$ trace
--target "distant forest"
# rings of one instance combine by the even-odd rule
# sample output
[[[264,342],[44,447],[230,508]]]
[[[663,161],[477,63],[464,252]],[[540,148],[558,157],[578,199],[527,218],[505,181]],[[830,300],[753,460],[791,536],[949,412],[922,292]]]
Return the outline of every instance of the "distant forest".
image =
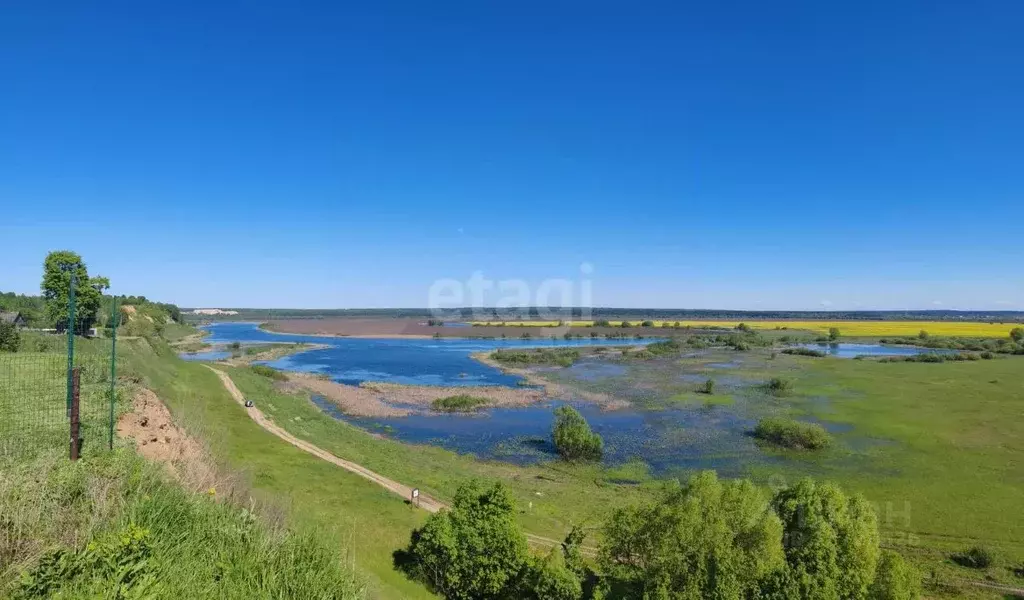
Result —
[[[1011,322],[1024,322],[1024,311],[966,311],[944,310],[886,311],[754,311],[695,309],[592,308],[587,317],[583,317],[585,308],[507,308],[501,309],[464,307],[444,310],[442,320],[450,321],[469,320],[507,320],[560,319],[570,320],[623,318],[628,319],[685,320],[718,319],[733,320],[889,320]],[[438,318],[431,310],[426,308],[366,309],[276,309],[219,307],[225,310],[233,310],[239,313],[231,316],[183,315],[191,321],[223,320],[323,319],[331,318]],[[183,308],[183,313],[190,310]]]

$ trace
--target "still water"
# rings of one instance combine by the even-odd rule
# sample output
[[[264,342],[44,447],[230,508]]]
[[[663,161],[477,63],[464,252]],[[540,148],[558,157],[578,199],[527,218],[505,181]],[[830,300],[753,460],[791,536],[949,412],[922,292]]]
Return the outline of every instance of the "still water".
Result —
[[[260,329],[256,323],[219,323],[205,327],[211,333],[204,341],[215,344],[235,342],[248,343],[307,343],[325,345],[326,348],[302,352],[266,364],[283,370],[322,373],[341,383],[356,385],[364,381],[390,382],[402,384],[447,386],[488,385],[515,386],[522,379],[470,359],[471,353],[507,348],[634,345],[651,342],[655,339],[635,340],[598,340],[587,338],[576,340],[551,339],[511,340],[496,340],[453,338],[428,339],[410,338],[372,338],[326,337],[271,333]]]

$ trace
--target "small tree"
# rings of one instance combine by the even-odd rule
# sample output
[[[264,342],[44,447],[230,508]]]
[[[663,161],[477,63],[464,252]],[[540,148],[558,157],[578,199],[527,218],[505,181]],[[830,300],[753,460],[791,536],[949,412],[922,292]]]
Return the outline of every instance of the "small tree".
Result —
[[[515,504],[508,490],[499,482],[485,490],[477,481],[460,486],[455,496],[452,508],[431,515],[422,528],[415,530],[405,554],[409,561],[407,568],[411,574],[424,581],[445,598],[464,600],[518,597],[515,592],[528,567],[528,552],[526,538],[515,518]],[[556,573],[550,579],[560,579]]]
[[[915,569],[904,560],[900,554],[890,550],[883,550],[877,568],[874,581],[871,586],[869,596],[871,600],[916,600],[920,594],[921,581],[920,576]]]
[[[3,320],[0,324],[0,352],[17,352],[20,345],[20,335],[16,325]]]
[[[555,422],[552,432],[553,441],[557,451],[564,458],[568,460],[600,460],[603,452],[603,441],[599,435],[593,432],[585,419],[577,410],[570,406],[564,405],[555,409]]]
[[[48,254],[44,262],[44,269],[41,289],[44,300],[47,320],[62,332],[68,325],[69,302],[72,272],[75,276],[76,314],[74,329],[76,333],[83,333],[91,327],[96,320],[102,297],[102,290],[109,286],[109,280],[104,277],[90,278],[85,264],[79,255],[70,251],[53,251]]]
[[[840,339],[841,335],[840,329],[836,327],[831,327],[829,330],[829,340],[834,342]]]
[[[918,335],[918,338],[922,340],[927,340],[930,336],[930,334],[925,330],[921,330]]]
[[[1010,338],[1016,342],[1024,342],[1024,328],[1018,327],[1012,329],[1010,333]]]
[[[642,327],[652,327],[654,326],[654,322],[650,320],[643,320],[641,324]]]
[[[745,323],[741,323],[736,326],[736,330],[746,333],[748,333],[752,332],[752,330],[751,326]]]
[[[709,377],[701,386],[698,390],[701,393],[712,395],[714,394],[715,385],[715,381]]]

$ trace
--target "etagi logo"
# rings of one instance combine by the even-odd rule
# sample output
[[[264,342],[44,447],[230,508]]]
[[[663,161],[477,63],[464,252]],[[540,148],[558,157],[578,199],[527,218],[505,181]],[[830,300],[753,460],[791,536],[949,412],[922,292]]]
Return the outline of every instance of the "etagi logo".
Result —
[[[441,319],[460,319],[466,316],[458,309],[471,308],[473,320],[507,320],[532,317],[544,320],[558,320],[570,318],[588,320],[592,318],[593,296],[592,276],[594,269],[590,263],[582,263],[579,267],[579,277],[575,279],[557,278],[547,278],[532,286],[524,279],[505,279],[496,281],[485,277],[482,271],[475,271],[467,280],[449,279],[439,279],[430,286],[427,305],[434,317]],[[531,316],[530,307],[535,307],[536,311]],[[572,308],[580,309],[573,314]]]

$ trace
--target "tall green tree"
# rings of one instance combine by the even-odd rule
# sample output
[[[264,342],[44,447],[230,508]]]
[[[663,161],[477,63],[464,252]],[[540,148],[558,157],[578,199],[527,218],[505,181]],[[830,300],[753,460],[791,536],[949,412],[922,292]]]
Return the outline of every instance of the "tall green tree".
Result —
[[[758,592],[760,581],[769,574],[784,568],[785,562],[782,546],[782,524],[758,489],[747,480],[728,482],[720,481],[713,471],[707,471],[693,477],[685,486],[670,488],[655,503],[616,510],[605,524],[598,561],[604,574],[608,597],[658,599],[724,599],[752,597]]]
[[[41,289],[45,304],[45,315],[48,322],[60,330],[65,330],[68,324],[69,295],[73,272],[75,277],[76,314],[74,331],[80,334],[88,330],[96,320],[102,297],[102,291],[109,286],[109,280],[104,277],[90,278],[85,263],[78,254],[71,251],[63,250],[50,252],[45,259]]]
[[[431,515],[423,527],[414,531],[406,553],[411,561],[410,571],[444,597],[459,600],[520,598],[521,581],[529,575],[529,557],[526,538],[516,520],[514,501],[506,488],[498,482],[486,489],[476,482],[471,482],[460,487],[455,496],[452,508]],[[557,581],[563,573],[554,566],[547,570],[554,575],[542,577],[546,585],[559,586]]]
[[[876,512],[862,496],[847,497],[837,485],[830,483],[818,484],[809,479],[804,479],[794,486],[780,491],[773,500],[773,506],[784,527],[783,542],[787,565],[784,587],[788,591],[778,596],[809,598],[824,600],[857,599],[866,598],[870,586],[874,580],[880,552]]]

